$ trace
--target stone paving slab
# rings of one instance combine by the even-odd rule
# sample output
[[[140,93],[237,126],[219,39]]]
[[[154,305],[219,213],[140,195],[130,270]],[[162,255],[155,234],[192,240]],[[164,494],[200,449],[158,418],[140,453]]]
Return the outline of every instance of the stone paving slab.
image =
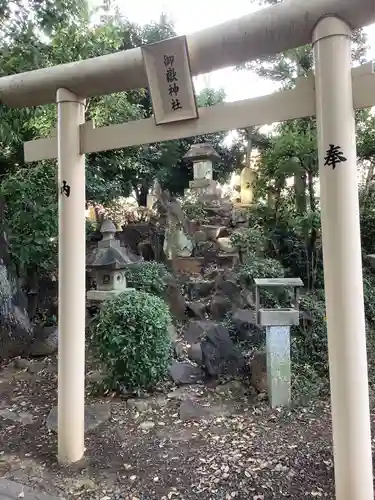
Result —
[[[28,500],[64,500],[60,498],[34,490],[21,484],[3,479],[0,479],[0,500],[17,500],[21,499]]]

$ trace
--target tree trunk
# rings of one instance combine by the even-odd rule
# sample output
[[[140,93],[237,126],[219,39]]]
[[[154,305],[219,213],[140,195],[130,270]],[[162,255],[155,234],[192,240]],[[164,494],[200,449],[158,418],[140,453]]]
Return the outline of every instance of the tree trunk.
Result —
[[[274,193],[272,188],[269,188],[267,194],[267,204],[269,209],[273,209],[274,207]]]
[[[306,175],[303,173],[302,175],[298,174],[294,175],[295,198],[296,210],[298,214],[303,215],[305,214],[307,210],[306,187]]]
[[[314,212],[316,212],[316,201],[314,187],[314,183],[313,174],[310,170],[308,173],[308,186],[309,198],[310,210]]]
[[[35,316],[38,308],[39,296],[39,282],[37,268],[33,267],[27,270],[27,289],[28,305],[27,309],[30,320],[32,320]]]
[[[251,164],[252,144],[252,137],[253,127],[250,127],[246,129],[247,142],[246,151],[246,156],[245,165],[251,168]]]
[[[138,185],[135,189],[136,196],[137,200],[139,206],[143,207],[147,207],[147,202],[148,186],[147,186],[144,184],[140,185]]]
[[[5,202],[4,198],[0,198],[0,257],[5,265],[8,266],[12,263],[10,263],[9,250],[6,236],[5,225]]]

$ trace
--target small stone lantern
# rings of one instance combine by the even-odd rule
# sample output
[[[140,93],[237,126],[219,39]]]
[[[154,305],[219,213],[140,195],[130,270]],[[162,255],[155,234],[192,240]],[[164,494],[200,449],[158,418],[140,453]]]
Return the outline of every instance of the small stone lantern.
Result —
[[[87,259],[86,264],[88,269],[94,274],[97,286],[97,290],[88,290],[86,299],[98,302],[114,297],[118,294],[130,289],[126,287],[125,267],[133,262],[122,250],[120,245],[120,241],[115,239],[116,228],[112,221],[106,219],[101,226],[102,240],[98,242],[97,249]]]
[[[220,160],[220,156],[209,143],[202,143],[200,144],[193,144],[190,148],[188,152],[184,155],[183,160],[193,162],[193,166],[194,180],[189,183],[190,189],[195,191],[199,196],[211,195],[217,196],[217,182],[213,180],[213,163]]]

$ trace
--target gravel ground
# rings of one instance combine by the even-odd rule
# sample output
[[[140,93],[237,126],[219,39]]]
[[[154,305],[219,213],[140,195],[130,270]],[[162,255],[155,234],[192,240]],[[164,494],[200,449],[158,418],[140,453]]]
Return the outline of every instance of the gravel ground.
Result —
[[[236,380],[214,388],[198,386],[181,388],[172,387],[145,400],[122,400],[114,398],[100,399],[88,396],[88,403],[102,403],[110,406],[111,418],[86,436],[86,458],[74,467],[60,468],[56,462],[56,434],[48,430],[45,424],[50,408],[56,404],[56,360],[51,358],[16,368],[12,364],[2,368],[0,376],[0,472],[2,476],[68,499],[97,500],[211,499],[216,500],[244,499],[249,500],[320,498],[333,498],[333,468],[329,401],[321,399],[305,407],[297,407],[289,411],[273,411],[268,408],[265,400],[252,394],[247,387]]]

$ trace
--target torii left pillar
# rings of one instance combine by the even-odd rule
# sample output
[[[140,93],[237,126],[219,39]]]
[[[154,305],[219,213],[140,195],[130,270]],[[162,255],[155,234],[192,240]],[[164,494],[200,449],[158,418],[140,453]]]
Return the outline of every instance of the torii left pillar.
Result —
[[[85,158],[80,151],[80,125],[84,123],[85,111],[85,101],[65,89],[59,89],[57,93],[58,125],[57,129],[58,147],[59,224],[59,308],[58,381],[58,461],[62,464],[70,464],[80,460],[84,453],[84,441],[85,337],[85,224]]]

